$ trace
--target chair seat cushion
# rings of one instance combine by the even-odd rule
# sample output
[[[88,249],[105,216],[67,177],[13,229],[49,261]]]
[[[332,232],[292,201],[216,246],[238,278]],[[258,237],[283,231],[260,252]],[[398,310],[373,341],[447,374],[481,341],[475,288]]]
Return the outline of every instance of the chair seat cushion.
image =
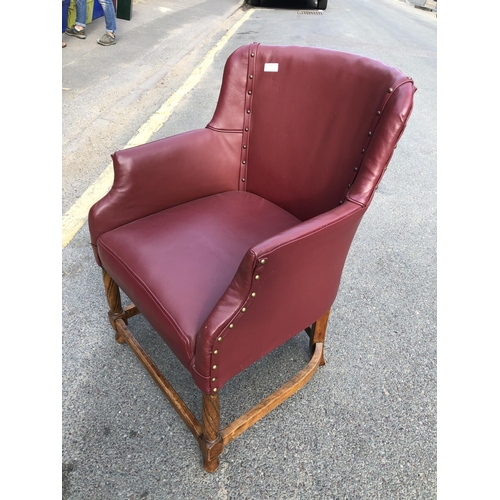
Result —
[[[186,367],[190,368],[194,355],[197,334],[201,326],[231,282],[245,253],[256,244],[300,222],[297,218],[270,202],[254,194],[240,191],[230,191],[189,202],[135,221],[103,234],[98,240],[98,251],[103,267],[132,301]]]

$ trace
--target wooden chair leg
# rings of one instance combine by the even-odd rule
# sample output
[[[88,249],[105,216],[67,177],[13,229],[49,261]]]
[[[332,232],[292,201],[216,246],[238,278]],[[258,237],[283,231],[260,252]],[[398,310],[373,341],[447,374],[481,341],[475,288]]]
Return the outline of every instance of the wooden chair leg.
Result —
[[[203,394],[202,407],[203,434],[200,443],[200,447],[203,454],[203,463],[204,469],[208,472],[213,472],[219,468],[219,455],[221,454],[223,447],[220,430],[220,402],[218,394],[212,395]]]
[[[120,334],[116,324],[116,320],[123,317],[124,312],[121,301],[120,291],[118,285],[103,268],[102,271],[106,296],[110,310],[108,316],[111,325],[115,331],[115,338],[118,343],[125,343],[125,339]]]
[[[321,342],[324,346],[330,311],[329,309],[321,318],[319,318],[308,332],[310,339],[309,345],[311,354],[311,357],[314,353],[316,343]],[[325,361],[323,353],[322,352],[321,359],[319,365],[324,367]]]

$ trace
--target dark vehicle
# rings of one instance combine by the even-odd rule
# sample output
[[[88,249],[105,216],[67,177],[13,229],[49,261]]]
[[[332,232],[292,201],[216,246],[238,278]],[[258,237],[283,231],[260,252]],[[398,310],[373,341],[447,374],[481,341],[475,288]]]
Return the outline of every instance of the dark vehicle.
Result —
[[[321,10],[325,10],[327,8],[328,0],[317,0],[317,9]],[[249,0],[249,4],[253,6],[260,6],[261,2],[261,0]]]

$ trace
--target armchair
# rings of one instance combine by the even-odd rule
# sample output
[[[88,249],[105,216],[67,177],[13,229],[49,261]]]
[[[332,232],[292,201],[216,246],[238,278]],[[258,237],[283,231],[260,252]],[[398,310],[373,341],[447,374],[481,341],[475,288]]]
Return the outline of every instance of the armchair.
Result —
[[[411,113],[415,89],[413,81],[394,68],[362,56],[320,48],[260,45],[256,43],[238,48],[226,62],[218,104],[210,123],[203,129],[191,131],[112,154],[115,176],[111,191],[92,207],[88,216],[91,242],[97,264],[102,268],[110,320],[118,343],[128,343],[200,444],[204,468],[211,473],[217,469],[222,448],[299,389],[312,377],[319,365],[324,364],[323,351],[330,309],[337,293],[346,256],[358,226],[367,209]],[[227,381],[305,329],[308,334],[312,360],[293,379],[224,429],[220,429],[219,394]],[[130,332],[127,320],[140,311],[191,375],[202,396],[202,422],[198,421]],[[122,308],[120,289],[133,303]]]

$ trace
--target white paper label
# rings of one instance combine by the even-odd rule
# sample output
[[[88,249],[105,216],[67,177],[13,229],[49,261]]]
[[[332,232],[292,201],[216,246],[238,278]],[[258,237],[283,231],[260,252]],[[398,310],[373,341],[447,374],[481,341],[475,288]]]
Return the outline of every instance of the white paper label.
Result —
[[[279,64],[277,63],[265,63],[264,68],[264,72],[278,72],[278,68]]]

